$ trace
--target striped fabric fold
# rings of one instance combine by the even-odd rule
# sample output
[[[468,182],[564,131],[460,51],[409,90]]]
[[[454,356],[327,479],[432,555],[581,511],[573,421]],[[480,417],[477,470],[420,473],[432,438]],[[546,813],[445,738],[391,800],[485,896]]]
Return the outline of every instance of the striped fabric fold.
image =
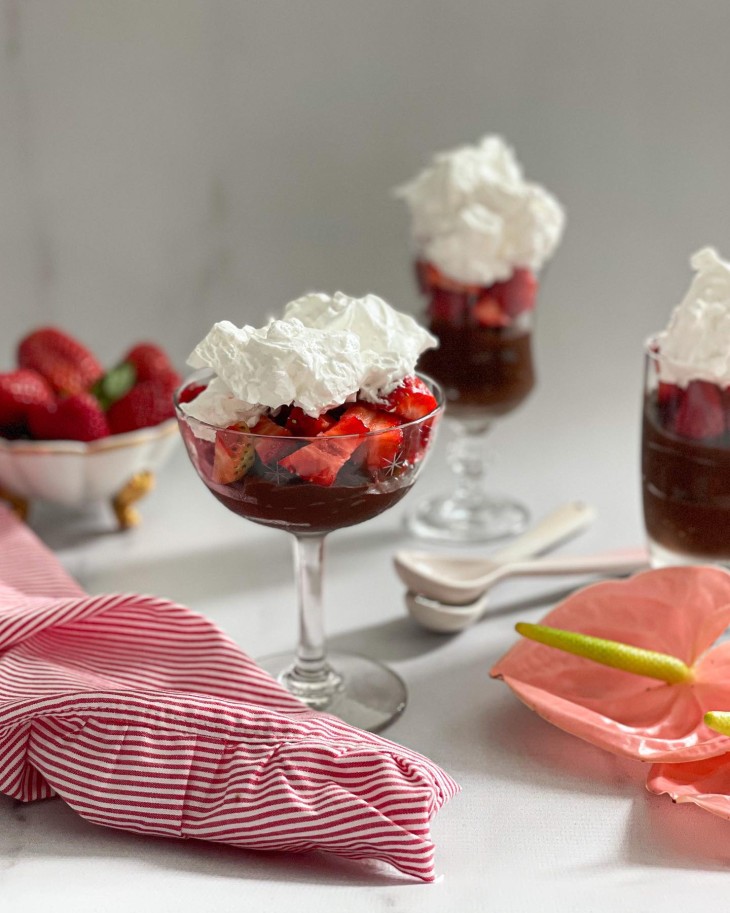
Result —
[[[251,849],[290,851],[324,850],[353,859],[377,859],[426,882],[434,880],[434,847],[430,835],[430,820],[459,789],[448,775],[422,755],[325,714],[311,712],[262,670],[209,620],[187,608],[164,599],[138,595],[87,596],[40,541],[5,508],[0,508],[0,791],[25,802],[58,795],[83,817],[97,824],[148,834],[217,841]]]

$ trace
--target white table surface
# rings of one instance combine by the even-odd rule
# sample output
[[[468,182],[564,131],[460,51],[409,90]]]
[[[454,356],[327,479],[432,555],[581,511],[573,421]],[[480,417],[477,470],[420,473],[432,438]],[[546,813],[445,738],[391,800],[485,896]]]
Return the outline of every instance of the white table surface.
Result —
[[[493,592],[494,614],[458,636],[434,635],[418,628],[403,612],[403,589],[389,562],[394,549],[408,541],[400,524],[410,502],[447,484],[445,428],[433,455],[417,487],[403,503],[375,521],[331,536],[328,546],[326,598],[330,644],[376,656],[392,665],[408,683],[409,703],[404,715],[383,734],[438,761],[463,789],[433,820],[439,878],[433,886],[412,882],[384,865],[355,863],[324,855],[302,856],[253,853],[205,843],[148,838],[87,824],[58,799],[24,805],[0,796],[0,908],[4,911],[232,911],[478,911],[562,913],[605,911],[696,910],[726,894],[730,853],[730,824],[691,806],[677,806],[644,790],[645,766],[612,756],[551,727],[525,708],[502,683],[488,679],[489,667],[515,642],[514,621],[537,620],[576,583],[565,578],[506,582]],[[180,449],[142,507],[144,525],[126,534],[113,533],[105,507],[77,513],[40,505],[30,523],[89,592],[142,591],[176,599],[212,617],[253,657],[293,646],[296,630],[290,544],[286,535],[250,524],[229,513],[206,492]],[[563,407],[570,391],[555,372],[522,410],[493,431],[500,454],[493,472],[495,487],[520,494],[537,518],[564,501],[582,497],[597,507],[598,517],[590,530],[560,551],[581,553],[642,543],[638,472],[638,403],[578,395],[570,410]]]

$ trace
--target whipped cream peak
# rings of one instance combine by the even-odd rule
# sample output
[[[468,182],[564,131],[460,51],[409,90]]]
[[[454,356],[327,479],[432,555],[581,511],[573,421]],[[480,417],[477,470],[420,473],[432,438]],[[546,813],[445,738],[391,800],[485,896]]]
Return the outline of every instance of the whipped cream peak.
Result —
[[[730,386],[730,262],[723,260],[713,248],[707,246],[694,254],[690,261],[696,274],[684,299],[673,311],[666,329],[657,335],[656,340],[659,346],[659,371],[662,380],[684,387],[692,380],[705,380],[723,386]]]
[[[259,330],[249,326],[238,328],[227,321],[217,323],[195,349],[188,362],[192,367],[209,367],[236,399],[247,404],[272,409],[292,403],[301,407],[307,414],[318,415],[326,408],[343,402],[358,389],[358,381],[364,370],[362,355],[357,337],[349,331],[321,329],[307,326],[295,318],[272,320]]]
[[[556,199],[540,185],[526,181],[512,149],[498,135],[487,135],[477,145],[467,145],[436,154],[431,163],[410,182],[396,189],[395,194],[407,201],[412,217],[412,233],[419,257],[431,262],[447,275],[463,283],[487,285],[510,278],[516,268],[528,268],[536,272],[552,257],[561,239],[565,221],[564,211]]]
[[[229,321],[217,322],[189,356],[188,363],[192,368],[210,368],[216,376],[205,391],[181,408],[187,414],[207,424],[223,428],[241,419],[251,423],[267,410],[274,411],[285,405],[297,405],[308,415],[317,416],[328,409],[359,397],[376,403],[414,371],[419,355],[427,348],[437,344],[437,340],[408,315],[399,312],[373,294],[357,299],[338,292],[333,296],[320,293],[309,294],[287,304],[282,319],[273,319],[259,329],[249,326],[237,327]]]
[[[284,320],[297,319],[309,328],[326,329],[328,333],[340,331],[352,333],[357,337],[363,364],[358,389],[361,398],[374,402],[386,395],[400,383],[405,376],[413,373],[418,358],[423,351],[438,344],[437,339],[420,325],[409,315],[396,310],[378,296],[370,294],[360,298],[351,298],[338,291],[332,297],[319,293],[307,295],[288,303],[284,311]]]

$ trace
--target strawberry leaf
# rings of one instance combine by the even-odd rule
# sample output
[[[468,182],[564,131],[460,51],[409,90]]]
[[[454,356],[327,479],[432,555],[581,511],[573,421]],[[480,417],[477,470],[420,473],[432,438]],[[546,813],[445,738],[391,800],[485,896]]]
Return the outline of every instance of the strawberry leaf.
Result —
[[[123,362],[112,369],[100,378],[91,388],[91,392],[99,402],[100,406],[105,410],[131,390],[136,381],[136,370],[130,362]]]

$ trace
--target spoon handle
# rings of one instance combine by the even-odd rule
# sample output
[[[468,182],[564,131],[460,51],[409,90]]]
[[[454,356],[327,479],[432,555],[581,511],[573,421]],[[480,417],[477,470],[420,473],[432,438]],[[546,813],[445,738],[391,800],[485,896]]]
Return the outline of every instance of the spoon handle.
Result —
[[[594,555],[545,558],[529,561],[517,562],[506,568],[504,576],[554,575],[610,572],[615,573],[629,573],[649,566],[648,552],[643,548],[618,550]]]
[[[572,537],[589,525],[595,517],[595,509],[582,501],[574,501],[563,505],[550,513],[531,529],[502,549],[489,556],[489,560],[499,564],[517,561],[536,555]]]

